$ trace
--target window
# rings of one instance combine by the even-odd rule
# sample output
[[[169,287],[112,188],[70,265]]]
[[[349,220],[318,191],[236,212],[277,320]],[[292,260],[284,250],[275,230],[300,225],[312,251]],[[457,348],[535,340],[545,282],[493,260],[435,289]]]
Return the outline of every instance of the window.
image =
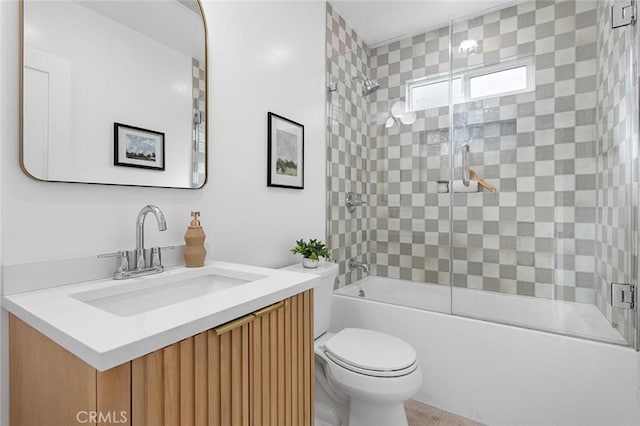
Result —
[[[526,91],[528,87],[528,69],[527,65],[523,65],[517,67],[480,74],[468,77],[468,86],[469,84],[468,94],[470,100],[489,97],[500,96],[506,94]]]
[[[445,79],[417,84],[410,89],[411,91],[409,105],[412,111],[416,111],[445,106],[449,105],[449,79]],[[452,91],[454,104],[462,102],[462,78],[454,78],[452,81],[453,93]]]
[[[452,84],[451,88],[452,100],[454,104],[534,90],[534,64],[532,59],[513,61],[493,66],[467,70],[453,75],[451,80]],[[449,80],[448,75],[434,78],[421,78],[407,82],[407,102],[412,111],[417,111],[432,108],[447,106],[449,102]]]

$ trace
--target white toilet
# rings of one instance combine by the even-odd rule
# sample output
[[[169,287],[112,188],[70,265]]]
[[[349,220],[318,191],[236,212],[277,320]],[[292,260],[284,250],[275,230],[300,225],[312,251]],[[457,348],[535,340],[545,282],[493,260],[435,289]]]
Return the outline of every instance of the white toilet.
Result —
[[[314,312],[316,420],[316,426],[408,426],[403,402],[412,397],[422,385],[422,372],[416,358],[415,350],[402,340],[387,334],[367,329],[347,328],[334,334],[328,332],[331,315],[331,297],[339,265],[332,263],[320,263],[317,269],[307,269],[298,264],[284,269],[315,274],[322,278],[314,291]]]

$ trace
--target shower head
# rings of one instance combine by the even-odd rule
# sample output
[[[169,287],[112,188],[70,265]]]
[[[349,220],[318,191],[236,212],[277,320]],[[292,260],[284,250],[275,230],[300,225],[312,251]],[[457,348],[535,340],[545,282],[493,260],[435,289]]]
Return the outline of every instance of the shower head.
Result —
[[[363,87],[362,92],[363,96],[366,96],[371,94],[378,90],[380,86],[379,82],[376,80],[368,79],[364,79],[363,82]]]
[[[362,93],[363,96],[367,96],[373,93],[378,90],[381,86],[377,80],[371,79],[362,76],[358,76],[351,79],[356,81],[360,80],[363,84]]]

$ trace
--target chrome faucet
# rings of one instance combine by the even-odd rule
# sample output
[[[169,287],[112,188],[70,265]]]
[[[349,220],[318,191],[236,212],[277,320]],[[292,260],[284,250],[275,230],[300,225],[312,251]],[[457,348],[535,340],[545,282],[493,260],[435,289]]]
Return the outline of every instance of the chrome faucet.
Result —
[[[349,260],[349,270],[360,269],[362,269],[363,273],[367,275],[369,275],[369,263],[365,261],[363,262],[358,262],[353,258]]]
[[[161,251],[175,248],[173,246],[165,247],[154,247],[150,249],[145,249],[144,244],[144,222],[148,213],[152,213],[155,217],[160,231],[165,231],[167,228],[165,217],[161,210],[156,205],[147,205],[139,211],[136,221],[136,246],[135,250],[123,250],[113,253],[102,254],[98,256],[99,258],[110,257],[116,257],[116,269],[113,275],[114,280],[124,279],[163,272],[164,268],[161,261]]]
[[[136,225],[136,270],[142,270],[146,268],[144,252],[144,224],[147,214],[151,213],[155,216],[158,226],[159,231],[164,231],[167,229],[165,217],[161,210],[156,205],[147,205],[141,209],[137,216]]]

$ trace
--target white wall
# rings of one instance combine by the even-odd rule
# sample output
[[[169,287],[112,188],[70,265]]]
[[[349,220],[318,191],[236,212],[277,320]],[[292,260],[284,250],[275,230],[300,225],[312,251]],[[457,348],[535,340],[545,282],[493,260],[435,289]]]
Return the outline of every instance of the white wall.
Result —
[[[148,203],[155,203],[165,212],[169,229],[160,235],[153,225],[147,225],[148,244],[181,244],[191,210],[199,208],[214,258],[270,266],[281,266],[293,260],[287,252],[296,237],[324,237],[325,192],[324,171],[325,164],[324,87],[324,20],[322,3],[272,3],[214,2],[204,3],[209,25],[209,44],[211,63],[210,169],[209,182],[204,189],[195,191],[152,188],[139,188],[36,182],[24,175],[18,166],[18,56],[18,16],[16,2],[1,2],[5,13],[2,38],[7,50],[1,54],[9,72],[4,77],[8,91],[1,100],[7,108],[5,116],[12,129],[6,129],[2,145],[3,159],[2,186],[5,264],[92,254],[135,246],[135,218],[139,208]],[[305,190],[266,188],[266,118],[269,110],[305,124]]]
[[[160,235],[152,222],[147,225],[147,245],[181,244],[191,210],[200,210],[213,258],[264,266],[280,267],[297,260],[287,252],[297,237],[325,238],[325,167],[324,68],[325,6],[323,2],[280,3],[206,2],[205,9],[209,26],[211,135],[209,182],[201,191],[36,182],[24,175],[18,165],[18,113],[19,69],[18,4],[13,1],[0,1],[0,28],[2,75],[0,104],[2,108],[1,174],[2,242],[3,264],[95,254],[135,246],[135,217],[141,207],[149,203],[157,204],[166,214],[168,230]],[[266,188],[266,143],[268,110],[305,124],[305,190]]]

